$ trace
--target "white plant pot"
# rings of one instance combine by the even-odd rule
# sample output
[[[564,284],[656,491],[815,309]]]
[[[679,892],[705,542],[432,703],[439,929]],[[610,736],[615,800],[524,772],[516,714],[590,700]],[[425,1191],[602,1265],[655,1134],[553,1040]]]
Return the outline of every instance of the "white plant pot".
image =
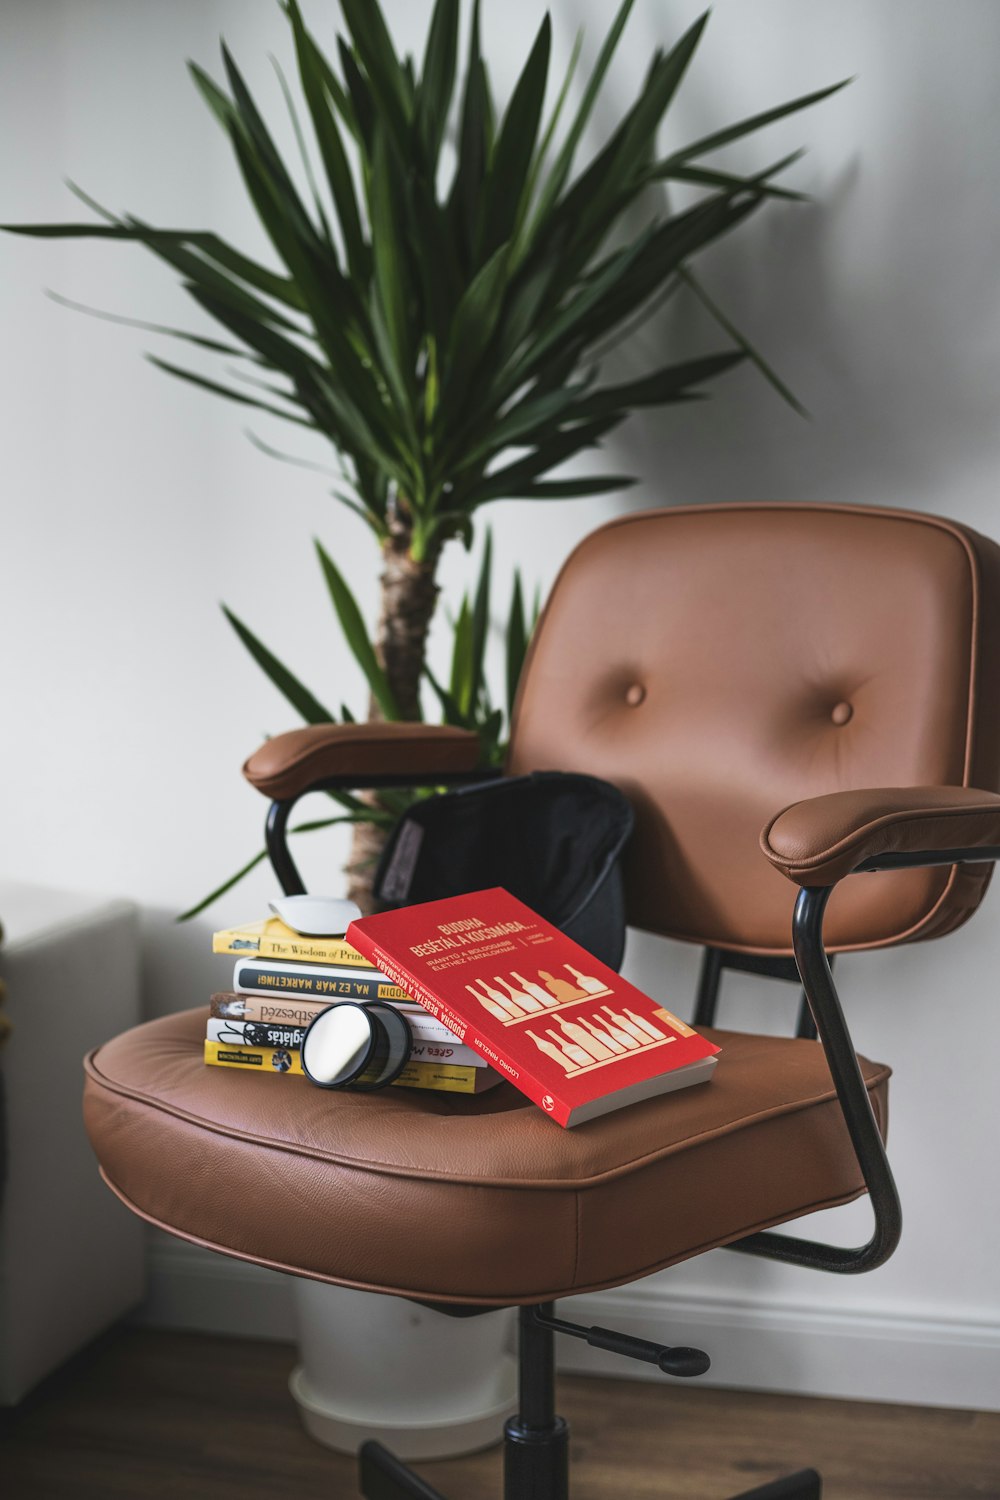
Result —
[[[491,1446],[501,1440],[504,1420],[516,1409],[516,1361],[511,1352],[513,1310],[502,1310],[468,1318],[452,1318],[403,1299],[299,1280],[294,1289],[301,1361],[290,1377],[290,1388],[307,1431],[321,1444],[351,1454],[369,1437],[381,1441],[402,1459],[425,1459],[455,1456]]]

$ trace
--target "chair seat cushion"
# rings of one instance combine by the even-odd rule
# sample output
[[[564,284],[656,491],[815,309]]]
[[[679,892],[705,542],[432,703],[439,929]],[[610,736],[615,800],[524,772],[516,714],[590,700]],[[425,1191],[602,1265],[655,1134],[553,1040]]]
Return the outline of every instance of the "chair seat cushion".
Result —
[[[623,1283],[748,1233],[850,1199],[863,1188],[821,1048],[814,1041],[706,1031],[723,1048],[712,1082],[647,1101],[564,1131],[507,1083],[474,1097],[395,1088],[365,1095],[315,1089],[299,1077],[253,1075],[203,1064],[206,1012],[203,1008],[147,1022],[100,1048],[86,1060],[85,1119],[105,1179],[134,1212],[172,1233],[240,1258],[320,1280],[440,1301],[492,1304],[531,1302]],[[888,1068],[860,1060],[880,1126],[885,1132]]]

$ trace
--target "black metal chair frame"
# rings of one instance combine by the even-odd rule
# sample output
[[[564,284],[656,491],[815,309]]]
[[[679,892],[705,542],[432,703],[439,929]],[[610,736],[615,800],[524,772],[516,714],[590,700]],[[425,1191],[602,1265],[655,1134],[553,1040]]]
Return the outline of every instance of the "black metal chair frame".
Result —
[[[715,948],[705,949],[694,1019],[697,1026],[713,1024],[723,970],[741,970],[802,984],[803,998],[797,1034],[819,1037],[873,1209],[874,1229],[867,1243],[852,1249],[771,1231],[753,1233],[725,1248],[837,1274],[858,1274],[883,1265],[898,1245],[902,1224],[899,1196],[841,1005],[823,940],[823,920],[833,886],[801,888],[794,910],[792,932],[793,959],[746,956]],[[552,1301],[519,1308],[519,1409],[504,1428],[504,1500],[568,1500],[568,1425],[555,1413],[555,1334],[582,1338],[590,1345],[649,1363],[675,1378],[694,1378],[710,1369],[709,1356],[699,1349],[665,1346],[598,1327],[587,1328],[556,1317]],[[314,784],[293,798],[271,803],[266,825],[267,851],[285,894],[300,894],[305,888],[287,847],[287,817],[300,797],[314,791],[365,790],[391,786],[442,785],[482,780],[491,773],[479,771],[418,779],[399,776],[336,778]],[[371,1440],[360,1447],[360,1491],[367,1500],[445,1500],[441,1495],[380,1444]],[[882,855],[860,863],[852,873],[1000,861],[1000,846]],[[729,1500],[821,1500],[821,1477],[811,1468],[743,1493]],[[433,1303],[435,1309],[453,1316],[471,1316],[490,1309]]]

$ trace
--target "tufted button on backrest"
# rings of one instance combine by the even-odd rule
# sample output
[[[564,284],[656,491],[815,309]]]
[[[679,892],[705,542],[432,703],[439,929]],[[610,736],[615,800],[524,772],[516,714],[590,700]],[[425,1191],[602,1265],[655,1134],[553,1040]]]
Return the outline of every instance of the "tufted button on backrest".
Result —
[[[1000,548],[969,530],[934,516],[847,506],[760,505],[646,511],[611,523],[585,539],[562,569],[535,636],[519,692],[508,770],[579,770],[613,781],[630,796],[638,817],[627,868],[629,919],[636,925],[689,940],[753,952],[788,953],[794,889],[761,856],[757,839],[762,825],[792,801],[833,791],[879,786],[970,785],[996,791],[1000,782],[1000,703],[983,685],[1000,677]],[[833,948],[873,946],[946,931],[974,911],[986,883],[982,869],[849,877],[832,897],[827,929]]]

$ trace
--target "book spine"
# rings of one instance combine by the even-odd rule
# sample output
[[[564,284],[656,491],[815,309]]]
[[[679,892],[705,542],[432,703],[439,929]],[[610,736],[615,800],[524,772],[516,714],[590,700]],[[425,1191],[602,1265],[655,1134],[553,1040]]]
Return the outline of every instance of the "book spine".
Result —
[[[359,976],[330,975],[297,971],[294,967],[283,969],[264,968],[261,964],[245,958],[237,961],[234,970],[233,984],[236,991],[261,995],[293,995],[329,1001],[340,999],[371,1000],[407,1000],[409,996],[394,983],[388,982],[385,976]]]
[[[567,1125],[570,1111],[566,1102],[553,1096],[533,1074],[512,1064],[474,1027],[426,987],[417,976],[408,971],[365,933],[356,932],[357,945],[372,963],[421,1004],[456,1035],[460,1041],[472,1047],[502,1076],[506,1077],[561,1125]]]
[[[416,1064],[407,1066],[394,1082],[393,1086],[407,1088],[417,1088],[440,1092],[471,1094],[478,1092],[480,1079],[486,1070],[472,1067],[452,1066],[433,1066]]]
[[[366,959],[354,948],[346,943],[326,942],[311,942],[307,940],[265,935],[260,938],[257,957],[308,963],[322,963],[350,967],[368,967]]]
[[[291,1076],[304,1077],[299,1051],[294,1050],[233,1045],[206,1040],[204,1044],[204,1062],[212,1066],[241,1068],[262,1073],[286,1073]],[[480,1067],[450,1063],[417,1062],[408,1063],[395,1082],[400,1086],[446,1092],[476,1093],[485,1071]]]
[[[485,1059],[469,1046],[457,1042],[450,1044],[432,1041],[423,1041],[414,1036],[410,1056],[411,1064],[423,1063],[436,1066],[451,1065],[484,1069],[487,1065]]]
[[[474,1029],[461,1017],[424,986],[418,978],[410,974],[376,943],[364,934],[363,940],[370,961],[402,989],[407,984],[406,992],[452,1032],[460,1042],[476,1045]]]
[[[263,1019],[260,1015],[250,1013],[247,1007],[249,1002],[247,998],[230,992],[220,992],[212,995],[209,1004],[209,1011],[210,1017],[239,1020],[246,1019]],[[301,1021],[296,1019],[292,1024],[305,1024]]]
[[[298,1026],[304,1028],[332,1002],[327,999],[317,1000],[295,997],[284,997],[279,994],[255,995],[222,992],[211,995],[210,1016],[217,1018],[237,1021],[262,1022],[279,1026]],[[458,1046],[458,1038],[446,1027],[408,997],[406,1002],[387,1001],[404,1015],[416,1040]]]
[[[336,939],[318,940],[229,929],[213,933],[212,952],[221,954],[250,956],[285,961],[326,964],[344,967],[368,967],[366,959],[352,946]]]
[[[267,1023],[240,1018],[234,1019],[223,1016],[209,1016],[206,1039],[221,1044],[262,1048],[281,1048],[299,1050],[308,1027]],[[442,1065],[457,1065],[465,1067],[486,1067],[485,1061],[472,1049],[454,1040],[446,1042],[433,1038],[425,1039],[414,1033],[410,1056],[411,1064],[424,1063],[438,1067]]]
[[[307,1027],[314,1018],[328,1008],[329,1002],[325,1000],[312,1001],[278,996],[257,996],[220,991],[211,996],[209,1008],[210,1017],[233,1021],[257,1022],[281,1026]]]
[[[218,932],[213,935],[212,948],[212,953],[226,955],[253,954],[259,954],[259,938],[252,938],[240,937],[233,933],[227,932]]]
[[[208,1065],[249,1069],[262,1073],[287,1073],[294,1076],[304,1076],[298,1050],[254,1047],[236,1044],[231,1045],[206,1039],[204,1046],[204,1060]]]
[[[259,1022],[211,1017],[208,1022],[207,1039],[222,1044],[244,1045],[260,1048],[271,1048],[300,1049],[306,1028],[301,1026],[286,1026]]]

